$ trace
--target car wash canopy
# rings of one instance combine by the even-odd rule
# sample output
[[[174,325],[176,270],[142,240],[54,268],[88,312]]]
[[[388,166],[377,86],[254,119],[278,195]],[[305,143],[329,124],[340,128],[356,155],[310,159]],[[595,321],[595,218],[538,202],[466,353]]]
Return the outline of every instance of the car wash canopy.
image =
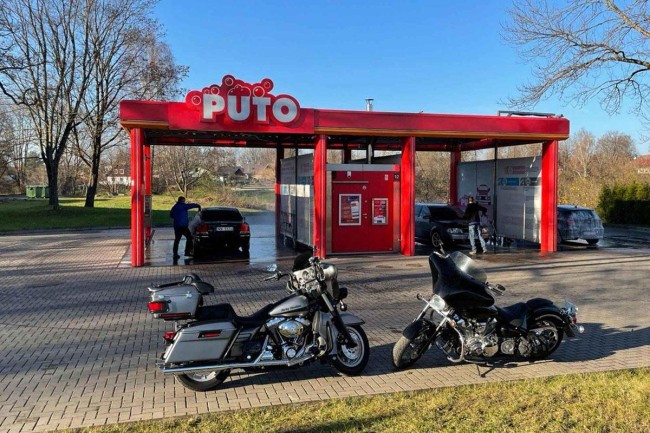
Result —
[[[304,108],[295,97],[274,91],[274,83],[268,78],[256,83],[248,83],[226,74],[220,82],[187,94],[184,102],[123,101],[120,105],[121,124],[130,132],[132,163],[132,266],[144,265],[144,249],[147,233],[145,228],[146,196],[151,194],[150,145],[184,145],[276,148],[279,160],[284,156],[284,149],[314,149],[314,220],[313,243],[319,256],[326,256],[326,150],[341,149],[349,161],[349,152],[356,149],[391,150],[401,151],[400,178],[400,252],[410,255],[414,253],[413,228],[413,204],[415,200],[415,151],[451,151],[450,197],[457,197],[457,165],[462,151],[537,143],[543,143],[542,162],[542,209],[541,240],[542,250],[552,251],[556,249],[556,233],[557,161],[558,142],[569,136],[569,120],[554,116],[496,116],[352,111]]]

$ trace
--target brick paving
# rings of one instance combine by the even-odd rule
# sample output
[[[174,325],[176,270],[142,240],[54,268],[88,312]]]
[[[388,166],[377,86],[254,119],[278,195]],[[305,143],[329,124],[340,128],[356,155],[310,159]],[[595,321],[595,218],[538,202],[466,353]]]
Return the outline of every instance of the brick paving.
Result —
[[[547,297],[555,301],[572,300],[580,306],[579,319],[587,330],[581,337],[565,340],[550,360],[533,363],[510,363],[493,368],[450,364],[439,352],[430,351],[410,370],[394,371],[390,361],[391,348],[403,329],[422,308],[414,295],[432,290],[426,256],[408,257],[386,255],[329,258],[339,269],[340,282],[350,288],[349,310],[365,319],[371,346],[371,359],[362,377],[344,377],[331,367],[317,363],[304,368],[257,374],[233,374],[218,391],[203,393],[190,392],[154,367],[163,345],[161,336],[171,325],[151,318],[146,309],[148,283],[178,280],[187,272],[195,272],[218,288],[207,303],[232,302],[239,314],[247,314],[285,295],[279,282],[263,282],[264,267],[275,258],[263,257],[178,266],[163,263],[159,266],[132,268],[128,265],[129,235],[128,230],[0,236],[0,421],[0,432],[44,431],[289,403],[576,373],[650,366],[650,304],[649,299],[650,249],[576,249],[545,256],[529,252],[506,252],[482,257],[491,281],[504,284],[509,290],[497,303],[504,305],[536,296]],[[169,236],[161,232],[157,248],[171,250]],[[283,252],[277,261],[288,269],[291,254]]]

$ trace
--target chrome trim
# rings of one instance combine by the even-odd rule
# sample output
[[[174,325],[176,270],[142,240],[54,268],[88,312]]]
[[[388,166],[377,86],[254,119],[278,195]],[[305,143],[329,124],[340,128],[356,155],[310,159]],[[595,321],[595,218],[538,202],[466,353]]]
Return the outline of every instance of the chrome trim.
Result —
[[[221,364],[191,367],[168,367],[162,366],[161,369],[163,374],[182,374],[203,372],[210,371],[219,371],[239,368],[260,367],[283,366],[290,367],[310,360],[314,358],[314,354],[308,354],[303,356],[289,360],[259,361],[244,363]]]

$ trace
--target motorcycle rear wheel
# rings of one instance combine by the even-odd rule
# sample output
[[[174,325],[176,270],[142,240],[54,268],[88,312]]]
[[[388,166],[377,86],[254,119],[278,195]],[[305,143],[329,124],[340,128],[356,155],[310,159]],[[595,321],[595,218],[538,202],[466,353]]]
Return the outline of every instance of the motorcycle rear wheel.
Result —
[[[346,326],[349,333],[352,338],[358,345],[354,348],[349,348],[344,344],[336,343],[334,358],[331,363],[337,370],[346,375],[352,376],[361,374],[368,362],[370,349],[368,339],[362,327],[358,325]]]
[[[393,364],[396,368],[400,369],[409,367],[415,363],[424,353],[427,349],[430,343],[429,339],[424,332],[421,332],[412,339],[403,336],[396,342],[393,348],[392,355]]]
[[[221,371],[216,371],[205,373],[196,373],[180,374],[175,377],[181,382],[181,384],[187,388],[197,392],[207,392],[215,389],[230,375],[230,370],[223,370]]]
[[[532,351],[528,358],[532,360],[539,360],[544,359],[551,355],[559,346],[564,337],[564,330],[555,321],[547,319],[536,319],[533,323],[528,332],[528,341],[537,343],[532,349]]]

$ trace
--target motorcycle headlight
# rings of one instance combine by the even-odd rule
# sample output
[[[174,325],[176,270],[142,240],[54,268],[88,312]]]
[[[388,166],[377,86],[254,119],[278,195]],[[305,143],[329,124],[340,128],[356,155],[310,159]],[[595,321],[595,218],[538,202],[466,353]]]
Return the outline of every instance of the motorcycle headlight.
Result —
[[[443,298],[438,295],[434,295],[431,300],[430,302],[434,309],[438,311],[443,311],[447,309],[447,305]]]

